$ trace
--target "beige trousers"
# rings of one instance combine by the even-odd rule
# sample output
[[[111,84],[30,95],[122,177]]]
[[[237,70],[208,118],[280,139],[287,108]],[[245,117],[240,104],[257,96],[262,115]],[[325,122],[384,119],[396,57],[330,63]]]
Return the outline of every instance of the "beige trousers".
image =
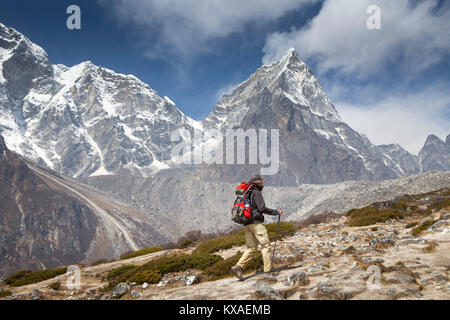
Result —
[[[264,272],[270,272],[272,267],[271,259],[271,255],[272,249],[270,244],[268,235],[267,230],[262,223],[253,223],[255,224],[245,225],[245,232],[246,244],[248,248],[236,265],[243,269],[250,261],[253,255],[257,252],[258,244],[262,246],[261,250],[264,264]]]

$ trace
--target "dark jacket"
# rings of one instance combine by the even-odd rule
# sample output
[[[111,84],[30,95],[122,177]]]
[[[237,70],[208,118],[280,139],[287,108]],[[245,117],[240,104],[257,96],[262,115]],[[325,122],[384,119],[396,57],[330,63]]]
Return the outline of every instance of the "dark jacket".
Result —
[[[254,185],[250,195],[251,205],[252,214],[253,220],[252,222],[246,224],[246,225],[254,223],[263,222],[264,222],[264,214],[275,215],[277,214],[276,210],[268,208],[265,206],[265,202],[261,192],[263,188],[263,186],[260,187],[256,185]]]

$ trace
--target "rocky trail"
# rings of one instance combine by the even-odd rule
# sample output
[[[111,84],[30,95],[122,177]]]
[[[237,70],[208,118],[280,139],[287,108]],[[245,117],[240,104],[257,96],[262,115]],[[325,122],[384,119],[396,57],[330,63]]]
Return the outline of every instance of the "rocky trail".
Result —
[[[105,275],[114,268],[128,264],[140,265],[162,256],[193,252],[194,248],[166,250],[130,259],[81,268],[81,287],[78,291],[67,288],[66,283],[69,275],[64,275],[36,284],[15,288],[3,287],[3,290],[11,290],[13,294],[3,299],[58,299],[81,300],[116,299],[201,299],[241,300],[250,299],[307,299],[450,299],[450,285],[449,281],[450,263],[450,209],[446,208],[432,214],[432,218],[440,220],[416,237],[411,234],[411,228],[407,228],[412,219],[398,221],[390,220],[386,222],[364,227],[349,227],[346,223],[346,217],[337,218],[315,225],[310,225],[299,230],[293,235],[278,242],[275,258],[275,272],[269,276],[256,271],[245,275],[245,281],[241,282],[232,276],[219,280],[201,282],[200,271],[190,270],[183,272],[166,274],[158,284],[119,284],[110,292],[104,292],[100,289],[106,285]],[[230,249],[216,252],[224,258],[230,257],[238,251],[243,251],[246,247],[234,247]],[[47,287],[56,281],[61,282],[61,288],[57,291]]]

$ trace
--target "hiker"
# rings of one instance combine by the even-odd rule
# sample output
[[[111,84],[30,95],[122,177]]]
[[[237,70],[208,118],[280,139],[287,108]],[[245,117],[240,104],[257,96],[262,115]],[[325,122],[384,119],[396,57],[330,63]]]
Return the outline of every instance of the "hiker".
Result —
[[[283,214],[283,210],[276,210],[267,208],[261,192],[263,188],[264,179],[259,175],[253,175],[248,183],[253,186],[250,194],[252,219],[244,225],[246,244],[248,248],[235,266],[230,269],[240,281],[243,281],[242,271],[250,261],[253,255],[257,252],[258,244],[262,246],[261,252],[262,252],[264,267],[264,273],[270,273],[272,269],[271,253],[272,249],[270,244],[267,230],[263,224],[264,220],[264,214],[276,216]]]

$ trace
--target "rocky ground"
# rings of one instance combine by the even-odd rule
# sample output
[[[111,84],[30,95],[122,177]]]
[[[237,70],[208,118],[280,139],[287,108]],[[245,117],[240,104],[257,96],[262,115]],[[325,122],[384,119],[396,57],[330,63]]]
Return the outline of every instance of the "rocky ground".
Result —
[[[350,227],[345,224],[346,217],[337,218],[317,225],[310,225],[297,231],[294,235],[278,242],[275,260],[276,273],[269,275],[256,272],[246,275],[245,281],[241,282],[232,277],[214,281],[201,282],[198,271],[193,270],[165,275],[158,284],[148,285],[119,284],[112,292],[104,293],[100,289],[108,283],[103,280],[107,272],[122,265],[129,264],[140,265],[163,255],[168,255],[191,252],[193,248],[160,251],[155,253],[127,260],[122,260],[81,269],[81,290],[69,289],[66,284],[68,276],[64,275],[40,283],[18,288],[8,288],[3,285],[2,291],[11,290],[13,294],[3,299],[51,299],[93,300],[102,299],[154,299],[300,299],[304,300],[327,299],[450,299],[450,285],[449,281],[450,263],[450,208],[445,208],[422,220],[441,219],[417,237],[411,235],[411,228],[405,227],[413,221],[423,222],[412,217],[401,221],[394,221],[363,227]],[[246,247],[235,247],[217,253],[225,258],[229,257]],[[61,281],[61,288],[57,291],[47,287],[56,281]]]

